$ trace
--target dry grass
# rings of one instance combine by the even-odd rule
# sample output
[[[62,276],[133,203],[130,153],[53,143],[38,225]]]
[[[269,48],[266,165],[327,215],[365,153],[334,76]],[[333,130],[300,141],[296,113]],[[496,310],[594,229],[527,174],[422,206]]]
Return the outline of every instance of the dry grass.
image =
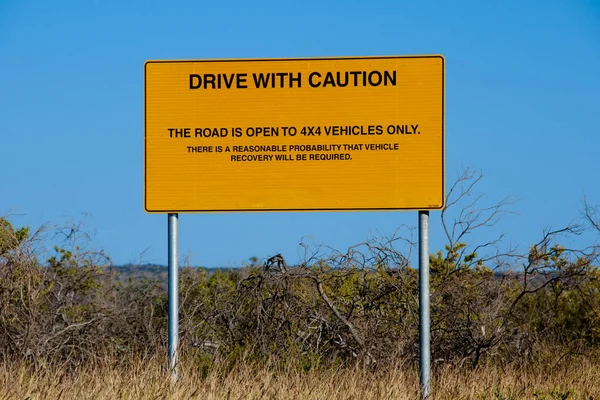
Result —
[[[226,372],[225,363],[204,372],[189,361],[180,365],[180,381],[172,386],[162,363],[158,360],[147,360],[119,366],[80,367],[69,370],[56,366],[33,368],[24,364],[5,364],[0,366],[0,399],[201,399],[418,399],[418,374],[414,369],[400,367],[386,371],[369,371],[358,367],[304,372],[291,368],[280,370],[244,364]],[[434,371],[432,390],[433,398],[444,399],[600,399],[600,366],[586,361],[581,361],[557,368],[504,369],[490,366],[472,370],[447,366]]]

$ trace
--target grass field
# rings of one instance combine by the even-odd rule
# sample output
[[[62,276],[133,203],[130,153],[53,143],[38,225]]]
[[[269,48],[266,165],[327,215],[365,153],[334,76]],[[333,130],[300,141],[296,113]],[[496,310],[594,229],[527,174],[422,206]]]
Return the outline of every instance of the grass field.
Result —
[[[222,363],[209,369],[201,368],[189,361],[181,363],[179,381],[173,386],[161,360],[153,359],[133,362],[128,365],[110,365],[86,366],[67,369],[58,365],[32,367],[24,364],[5,364],[0,367],[0,399],[252,399],[417,399],[419,395],[419,376],[414,368],[401,366],[383,371],[369,371],[361,367],[304,371],[293,368],[276,369],[243,364],[231,368]],[[488,366],[473,370],[466,367],[449,366],[433,370],[432,399],[600,399],[600,366],[583,360],[552,368],[503,368]]]

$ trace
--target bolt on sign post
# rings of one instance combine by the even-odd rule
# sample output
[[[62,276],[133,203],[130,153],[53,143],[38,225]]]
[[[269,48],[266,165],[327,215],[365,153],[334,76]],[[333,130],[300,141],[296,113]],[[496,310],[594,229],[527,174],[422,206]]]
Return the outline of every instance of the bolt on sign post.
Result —
[[[145,65],[144,209],[150,213],[273,211],[435,210],[444,208],[445,191],[444,148],[445,76],[445,59],[440,55],[287,59],[245,59],[149,61]]]

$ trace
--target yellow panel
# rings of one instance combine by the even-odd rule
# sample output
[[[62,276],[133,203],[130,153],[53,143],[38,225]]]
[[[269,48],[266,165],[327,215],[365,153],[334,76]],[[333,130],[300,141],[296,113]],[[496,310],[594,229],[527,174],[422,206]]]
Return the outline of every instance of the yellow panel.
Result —
[[[444,57],[434,56],[247,60],[149,61],[145,65],[145,211],[152,212],[346,210],[441,209],[444,205]]]

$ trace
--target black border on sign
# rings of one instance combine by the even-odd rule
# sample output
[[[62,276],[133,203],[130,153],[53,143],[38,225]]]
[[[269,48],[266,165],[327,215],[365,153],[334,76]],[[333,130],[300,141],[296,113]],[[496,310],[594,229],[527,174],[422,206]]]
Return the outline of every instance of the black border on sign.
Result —
[[[293,212],[304,211],[308,212],[313,211],[388,211],[411,210],[439,210],[444,209],[445,205],[445,59],[443,55],[413,55],[411,56],[374,56],[352,57],[325,57],[254,59],[216,59],[194,60],[150,60],[145,62],[144,67],[144,210],[148,213],[212,213],[225,212]],[[147,90],[146,83],[146,68],[148,64],[159,63],[178,63],[219,62],[252,62],[295,61],[347,60],[384,59],[403,59],[405,58],[439,58],[442,62],[442,172],[441,205],[437,207],[385,208],[311,208],[289,209],[225,209],[203,210],[149,210],[147,206],[147,195],[146,190],[147,186],[146,177],[147,177],[146,130],[147,123],[146,118],[146,105],[147,100],[146,96]]]

